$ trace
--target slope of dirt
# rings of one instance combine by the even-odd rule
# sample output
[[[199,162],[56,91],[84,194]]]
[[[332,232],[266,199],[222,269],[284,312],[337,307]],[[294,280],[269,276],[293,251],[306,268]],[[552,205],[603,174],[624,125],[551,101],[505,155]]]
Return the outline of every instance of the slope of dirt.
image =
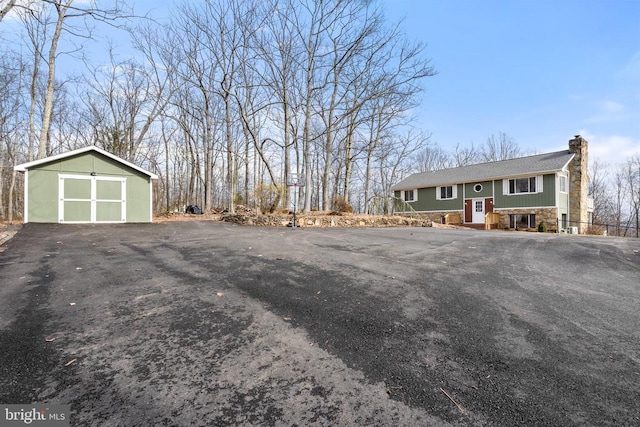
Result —
[[[3,252],[5,249],[5,245],[22,227],[22,222],[14,222],[10,224],[6,222],[0,222],[0,252]]]

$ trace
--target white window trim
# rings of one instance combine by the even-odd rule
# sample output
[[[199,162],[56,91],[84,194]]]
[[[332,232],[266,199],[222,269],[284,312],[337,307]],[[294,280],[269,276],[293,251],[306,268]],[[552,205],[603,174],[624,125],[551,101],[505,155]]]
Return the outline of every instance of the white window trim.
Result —
[[[457,199],[457,185],[448,185],[446,186],[440,186],[436,187],[436,200],[452,200]],[[450,198],[441,198],[441,188],[443,188],[444,187],[452,187],[452,197]]]
[[[536,175],[536,176],[524,176],[520,177],[508,178],[503,179],[503,195],[510,196],[526,195],[543,193],[543,175]],[[527,178],[531,178],[535,177],[536,183],[536,191],[532,192],[521,192],[509,193],[509,181],[512,180]]]
[[[527,216],[528,218],[527,222],[528,224],[528,228],[535,228],[536,217],[536,213],[522,213],[520,214],[510,214],[508,215],[509,219],[509,224],[510,228],[512,224],[512,220],[514,216]],[[533,215],[534,217],[534,221],[533,226],[530,222],[531,216]],[[518,227],[513,227],[516,228]]]
[[[564,194],[568,194],[568,185],[569,185],[567,176],[563,174],[559,174],[558,177],[558,190],[559,192]],[[561,182],[564,178],[565,186],[564,190],[562,190]]]
[[[418,198],[418,190],[416,189],[413,189],[409,190],[402,190],[401,193],[401,199],[406,203],[412,203],[417,202]],[[409,191],[413,192],[413,194],[414,198],[411,200],[406,200],[406,192],[410,192]]]

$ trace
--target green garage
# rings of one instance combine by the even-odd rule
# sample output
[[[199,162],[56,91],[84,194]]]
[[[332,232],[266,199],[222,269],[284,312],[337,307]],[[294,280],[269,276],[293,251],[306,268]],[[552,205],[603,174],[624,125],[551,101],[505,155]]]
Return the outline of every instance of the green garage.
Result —
[[[95,146],[91,146],[15,166],[15,170],[25,173],[24,222],[53,223],[144,223],[152,222],[152,179],[158,179],[156,175]]]

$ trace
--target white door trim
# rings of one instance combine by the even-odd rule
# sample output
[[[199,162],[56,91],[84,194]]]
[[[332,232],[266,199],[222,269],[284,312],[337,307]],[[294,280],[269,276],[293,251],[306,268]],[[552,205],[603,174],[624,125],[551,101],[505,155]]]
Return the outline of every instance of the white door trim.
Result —
[[[485,198],[476,198],[472,200],[472,223],[485,223],[485,209],[486,211],[485,202]],[[480,208],[480,210],[477,209]]]
[[[59,174],[59,188],[58,223],[122,223],[126,222],[126,178],[115,177],[93,176],[66,174]],[[90,201],[90,221],[64,221],[64,201]],[[87,180],[91,181],[90,199],[68,199],[64,197],[64,179]],[[121,220],[117,221],[97,221],[97,202],[117,202],[121,203]],[[121,200],[97,199],[97,181],[116,181],[121,182]]]

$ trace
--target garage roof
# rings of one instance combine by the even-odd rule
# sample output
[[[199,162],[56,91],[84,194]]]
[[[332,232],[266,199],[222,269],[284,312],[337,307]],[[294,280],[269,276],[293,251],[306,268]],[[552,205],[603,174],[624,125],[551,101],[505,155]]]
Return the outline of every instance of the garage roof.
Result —
[[[489,162],[427,172],[413,174],[392,187],[392,190],[405,190],[446,185],[450,185],[504,178],[523,175],[553,173],[563,170],[575,155],[566,149],[561,151],[541,154],[500,161]]]
[[[101,154],[128,167],[148,176],[152,179],[158,179],[157,175],[139,167],[115,155],[95,146],[91,145],[86,147],[45,158],[21,164],[14,167],[15,171],[23,172],[33,167],[80,154],[93,151]]]

